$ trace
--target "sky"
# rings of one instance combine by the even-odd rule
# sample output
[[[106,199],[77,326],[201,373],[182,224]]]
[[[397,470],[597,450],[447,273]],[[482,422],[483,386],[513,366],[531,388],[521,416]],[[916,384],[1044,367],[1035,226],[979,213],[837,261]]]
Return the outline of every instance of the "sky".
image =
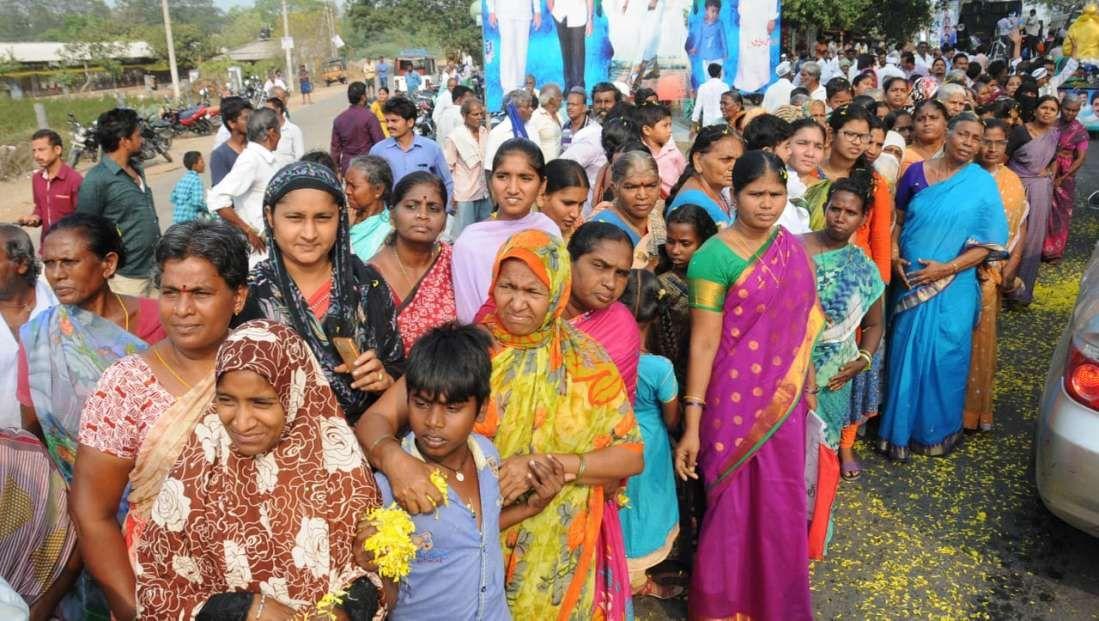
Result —
[[[215,0],[215,4],[221,8],[226,9],[236,6],[251,6],[254,2],[251,0]]]

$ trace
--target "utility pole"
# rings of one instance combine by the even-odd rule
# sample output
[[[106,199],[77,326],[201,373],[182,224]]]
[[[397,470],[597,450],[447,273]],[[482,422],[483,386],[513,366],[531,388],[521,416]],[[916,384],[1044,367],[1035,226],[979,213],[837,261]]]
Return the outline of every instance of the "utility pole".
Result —
[[[171,19],[168,4],[168,0],[161,0],[161,4],[169,58],[169,64],[174,95],[177,100],[181,97],[178,71],[174,47],[174,43],[171,26]]]
[[[283,45],[285,52],[285,59],[287,70],[287,85],[288,89],[292,88],[296,83],[295,76],[295,72],[292,61],[292,50],[291,46],[287,45],[291,40],[288,17],[287,0],[282,0],[281,5],[284,30]]]

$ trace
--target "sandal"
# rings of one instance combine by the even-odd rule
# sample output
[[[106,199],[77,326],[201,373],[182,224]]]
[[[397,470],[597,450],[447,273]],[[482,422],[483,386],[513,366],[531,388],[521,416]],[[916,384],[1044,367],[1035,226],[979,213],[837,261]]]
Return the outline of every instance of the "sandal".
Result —
[[[853,460],[849,462],[844,462],[841,466],[842,478],[845,480],[852,481],[858,479],[861,475],[861,466],[857,460]]]
[[[686,593],[686,587],[678,585],[661,585],[655,582],[652,578],[648,578],[643,586],[632,594],[635,596],[647,596],[662,600],[679,599]]]

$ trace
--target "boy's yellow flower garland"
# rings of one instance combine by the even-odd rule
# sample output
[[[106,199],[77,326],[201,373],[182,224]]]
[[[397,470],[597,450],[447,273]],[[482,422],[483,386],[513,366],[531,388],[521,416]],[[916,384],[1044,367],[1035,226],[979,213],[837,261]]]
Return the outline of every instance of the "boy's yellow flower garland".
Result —
[[[394,502],[388,507],[379,507],[370,511],[366,516],[366,521],[375,529],[375,533],[365,540],[363,546],[364,550],[372,554],[381,576],[398,582],[410,573],[410,565],[416,555],[417,549],[410,536],[416,531],[410,515]],[[316,613],[333,621],[337,619],[334,609],[343,602],[345,592],[329,592],[316,604]],[[446,476],[437,468],[430,474],[430,480],[443,496],[443,506],[448,504]]]

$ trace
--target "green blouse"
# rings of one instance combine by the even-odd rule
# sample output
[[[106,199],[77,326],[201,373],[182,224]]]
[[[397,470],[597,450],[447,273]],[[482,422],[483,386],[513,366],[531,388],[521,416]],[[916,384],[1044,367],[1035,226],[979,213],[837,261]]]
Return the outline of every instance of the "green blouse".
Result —
[[[692,258],[687,271],[690,308],[722,313],[727,292],[746,269],[768,250],[781,227],[775,227],[766,242],[749,258],[745,259],[735,253],[719,235],[715,235],[705,242]]]

